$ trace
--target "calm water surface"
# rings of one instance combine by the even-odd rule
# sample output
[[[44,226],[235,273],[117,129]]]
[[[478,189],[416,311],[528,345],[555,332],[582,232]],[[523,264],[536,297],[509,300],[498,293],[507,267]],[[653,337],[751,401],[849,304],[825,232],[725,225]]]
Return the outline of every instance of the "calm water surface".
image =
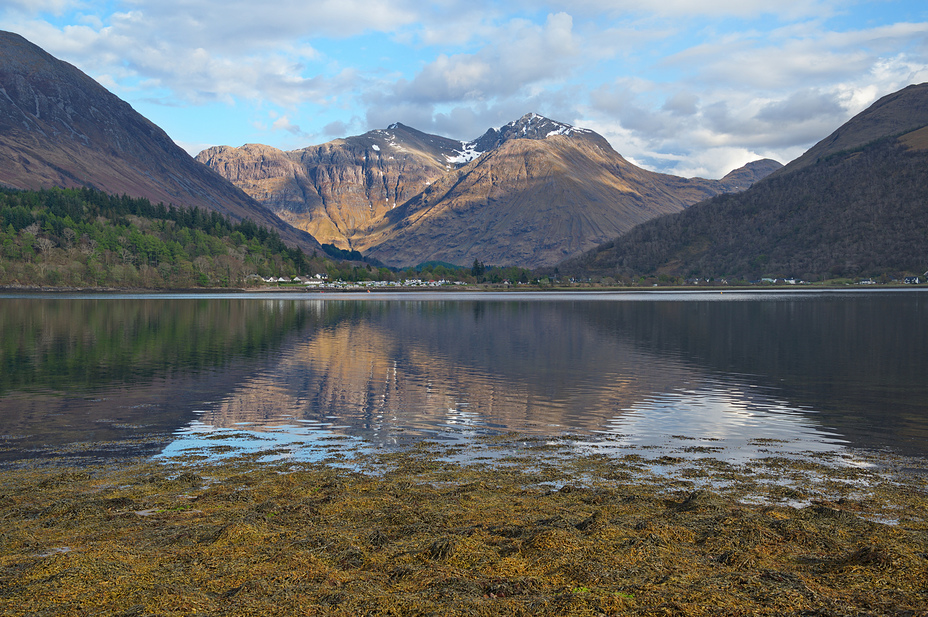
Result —
[[[884,450],[923,458],[928,453],[928,293],[919,289],[881,292],[753,292],[699,293],[467,294],[180,296],[0,296],[0,464],[40,460],[96,460],[129,455],[172,455],[198,447],[217,453],[263,450],[278,456],[321,457],[343,447],[400,447],[425,438],[467,444],[476,436],[512,431],[542,437],[572,434],[579,448],[624,452],[640,448],[741,461],[774,453],[843,452],[858,448]]]

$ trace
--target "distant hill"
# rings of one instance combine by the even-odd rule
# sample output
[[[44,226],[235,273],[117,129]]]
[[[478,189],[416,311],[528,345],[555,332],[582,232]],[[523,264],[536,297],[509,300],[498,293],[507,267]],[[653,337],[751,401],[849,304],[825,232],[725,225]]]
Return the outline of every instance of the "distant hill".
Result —
[[[657,275],[743,278],[750,280],[765,276],[794,276],[809,280],[923,272],[928,269],[928,133],[928,84],[911,86],[883,98],[810,149],[806,154],[742,193],[715,197],[679,213],[650,221],[584,255],[561,265],[561,272],[615,276]]]
[[[309,235],[284,224],[267,209],[220,176],[197,162],[178,146],[159,128],[74,66],[55,58],[18,35],[0,30],[0,186],[23,189],[87,186],[112,194],[146,198],[152,201],[217,211],[238,220],[250,218],[262,225],[278,230],[284,240],[307,249],[320,247]]]
[[[720,180],[688,179],[645,171],[627,162],[597,133],[530,114],[467,143],[421,132],[401,124],[289,153],[258,145],[210,148],[197,157],[289,222],[340,248],[356,250],[394,267],[434,261],[470,266],[475,259],[485,263],[533,268],[553,264],[591,248],[647,219],[682,209],[710,196],[743,189],[781,166],[773,160],[753,163]]]

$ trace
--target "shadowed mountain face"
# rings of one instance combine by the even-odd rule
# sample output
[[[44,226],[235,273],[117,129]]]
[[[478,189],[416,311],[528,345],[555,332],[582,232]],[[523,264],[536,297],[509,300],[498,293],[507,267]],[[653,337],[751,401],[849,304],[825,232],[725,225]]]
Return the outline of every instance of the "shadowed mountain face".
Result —
[[[357,136],[287,153],[260,145],[210,148],[197,157],[274,211],[283,219],[338,247],[359,250],[391,266],[407,266],[433,260],[469,265],[476,259],[491,264],[531,267],[549,266],[589,249],[643,221],[672,212],[712,196],[742,189],[780,166],[775,161],[761,161],[731,173],[722,180],[688,179],[645,171],[624,160],[600,135],[531,114],[467,143],[427,134],[399,124]]]
[[[180,206],[204,208],[217,211],[238,220],[250,218],[259,224],[279,231],[284,241],[310,249],[319,245],[307,234],[285,225],[268,210],[219,175],[197,162],[171,140],[166,133],[75,67],[55,58],[16,34],[0,31],[0,185],[23,189],[89,186],[111,194],[125,194]]]
[[[645,274],[756,279],[765,276],[794,276],[809,280],[838,277],[920,274],[928,268],[928,237],[925,220],[928,186],[924,181],[928,167],[928,84],[909,87],[883,98],[810,149],[806,154],[740,194],[719,196],[674,215],[650,221],[571,262],[563,264],[560,270],[574,273],[631,276]]]

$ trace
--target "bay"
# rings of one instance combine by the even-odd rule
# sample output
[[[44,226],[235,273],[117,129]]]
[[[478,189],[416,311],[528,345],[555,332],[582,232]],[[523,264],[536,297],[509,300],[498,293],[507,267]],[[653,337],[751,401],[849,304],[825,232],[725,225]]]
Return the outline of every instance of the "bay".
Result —
[[[0,464],[97,461],[130,456],[170,456],[199,451],[216,457],[258,451],[273,457],[323,458],[348,453],[353,449],[406,447],[428,438],[466,449],[480,437],[513,432],[540,439],[569,437],[583,452],[648,452],[742,461],[774,454],[847,454],[859,448],[924,458],[928,452],[928,294],[918,289],[893,290],[552,293],[464,293],[177,295],[0,295]]]

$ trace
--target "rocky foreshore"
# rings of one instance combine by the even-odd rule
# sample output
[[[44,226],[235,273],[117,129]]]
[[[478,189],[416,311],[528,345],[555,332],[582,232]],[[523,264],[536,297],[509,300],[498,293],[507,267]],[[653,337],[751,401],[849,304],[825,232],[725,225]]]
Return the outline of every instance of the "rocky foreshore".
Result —
[[[47,467],[4,471],[0,485],[0,613],[12,615],[925,615],[928,599],[928,477],[922,464],[881,457],[850,466],[839,460],[771,457],[740,466],[718,460],[584,454],[562,441],[504,437],[485,442],[483,453],[501,452],[499,456],[468,456],[461,448],[429,443],[398,452],[353,454],[335,440],[325,461],[263,460],[281,453],[201,452],[175,460],[80,468]]]

